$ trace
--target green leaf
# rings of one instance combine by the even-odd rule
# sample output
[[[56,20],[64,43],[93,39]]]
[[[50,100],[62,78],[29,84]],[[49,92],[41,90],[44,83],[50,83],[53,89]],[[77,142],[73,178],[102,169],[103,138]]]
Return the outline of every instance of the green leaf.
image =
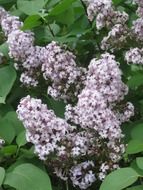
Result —
[[[143,185],[137,185],[139,186],[130,187],[132,188],[128,188],[125,190],[143,190]]]
[[[55,16],[60,14],[65,11],[70,7],[71,7],[71,4],[77,0],[67,0],[69,1],[65,0],[63,0],[53,8],[49,14],[51,16]]]
[[[135,140],[131,140],[128,145],[126,151],[127,154],[135,154],[143,151],[143,141]]]
[[[135,182],[138,178],[139,175],[138,175],[136,171],[131,168],[127,167],[129,168],[125,168],[119,169],[113,172],[106,177],[102,184],[100,188],[100,190],[121,190],[129,186]]]
[[[56,17],[56,21],[61,22],[59,23],[65,24],[69,26],[74,23],[75,18],[74,11],[73,7],[69,7],[71,8],[67,8],[69,9],[65,11],[60,14]]]
[[[11,111],[7,112],[4,118],[8,120],[11,124],[15,130],[16,134],[17,135],[24,130],[24,127],[21,121],[19,120],[17,115],[15,111]]]
[[[116,6],[117,5],[125,1],[126,0],[113,0],[113,2]]]
[[[4,55],[4,56],[8,57],[8,44],[6,43],[2,43],[4,44],[0,45],[0,53],[1,51]]]
[[[44,6],[46,2],[44,1],[46,0],[30,0],[32,1],[26,0],[18,0],[17,3],[17,5],[18,9],[25,13],[25,14],[30,15],[34,15],[38,13]]]
[[[131,137],[134,139],[139,140],[143,140],[143,134],[142,136],[143,132],[143,123],[138,123],[140,124],[135,125],[131,132]]]
[[[136,162],[138,167],[142,170],[143,170],[143,157],[138,157],[137,159],[136,157]]]
[[[4,118],[3,117],[0,121],[0,137],[4,139],[6,142],[6,143],[10,144],[13,140],[15,137],[15,130],[11,124],[11,123],[8,119]]]
[[[4,146],[0,151],[0,153],[4,154],[6,156],[10,156],[16,154],[17,148],[17,146],[15,145],[10,145],[8,146]]]
[[[134,89],[142,85],[143,85],[143,73],[138,73],[134,75],[129,79],[129,82],[128,80],[127,84],[131,89]]]
[[[5,103],[5,100],[11,89],[16,79],[16,73],[13,67],[9,66],[4,67],[0,68],[0,103]]]
[[[48,175],[42,170],[35,166],[31,164],[29,164],[25,163],[27,164],[22,164],[18,166],[11,172],[7,174],[4,183],[6,185],[8,185],[15,188],[19,190],[52,190],[50,180]]]
[[[15,0],[0,0],[0,4],[2,5],[3,4],[15,3],[17,1]]]
[[[16,141],[17,145],[20,147],[26,144],[27,143],[26,139],[26,135],[25,132],[26,134],[25,130],[23,131],[17,136]]]
[[[3,183],[3,182],[5,175],[5,169],[1,167],[0,168],[0,188],[1,186]]]
[[[33,28],[39,26],[42,22],[40,20],[41,17],[38,15],[32,15],[28,17],[27,17],[24,22],[24,26],[23,24],[22,30],[32,29]]]

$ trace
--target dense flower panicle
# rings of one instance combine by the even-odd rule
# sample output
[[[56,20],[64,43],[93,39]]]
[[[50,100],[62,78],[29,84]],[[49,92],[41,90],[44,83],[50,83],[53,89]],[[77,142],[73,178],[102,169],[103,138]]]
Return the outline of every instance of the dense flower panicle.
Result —
[[[23,123],[26,129],[26,135],[27,141],[33,143],[35,146],[35,151],[38,155],[40,159],[45,160],[50,153],[56,152],[57,149],[60,148],[60,141],[65,137],[66,133],[68,133],[70,127],[69,126],[63,119],[57,118],[53,112],[54,111],[48,110],[46,105],[42,103],[40,99],[36,99],[29,97],[31,96],[26,96],[28,97],[23,98],[20,103],[17,110],[18,116],[19,118]]]
[[[106,27],[110,28],[114,26],[116,24],[125,24],[128,19],[128,14],[123,11],[124,12],[116,11],[115,11],[111,0],[92,0],[88,0],[86,1],[87,7],[87,12],[89,20],[93,21],[92,20],[96,17],[96,26],[98,30],[103,29],[101,28]]]
[[[19,21],[19,17],[14,16],[10,16],[9,13],[7,16],[3,18],[1,22],[1,26],[6,36],[12,32],[16,30],[18,30],[22,27],[23,23]]]
[[[72,182],[74,186],[79,186],[80,189],[86,189],[91,186],[92,183],[96,181],[96,178],[94,172],[93,173],[94,163],[91,161],[86,161],[72,167],[70,171],[70,177]]]
[[[48,87],[48,92],[51,96],[55,98],[59,98],[59,97],[65,100],[71,98],[68,94],[69,89],[73,84],[74,90],[74,96],[77,96],[84,81],[85,69],[76,66],[75,57],[72,53],[60,47],[56,42],[53,42],[41,50],[42,54],[42,63],[43,61],[42,68],[43,75],[46,81],[47,80],[49,79],[52,83],[52,85]]]
[[[120,69],[119,68],[119,63],[115,60],[115,56],[108,53],[104,53],[106,54],[102,54],[100,59],[92,59],[89,65],[87,75],[87,79],[85,83],[87,88],[96,90],[96,91],[100,92],[103,97],[104,97],[104,101],[113,102],[122,100],[124,97],[128,92],[128,88],[122,81],[122,73]]]
[[[47,92],[55,99],[62,99],[74,103],[74,105],[66,105],[65,120],[56,116],[53,111],[48,109],[47,105],[42,103],[40,99],[31,98],[29,95],[21,100],[17,110],[18,117],[23,123],[26,130],[26,139],[34,145],[36,154],[53,168],[56,175],[64,180],[71,179],[74,186],[78,186],[81,189],[86,189],[98,179],[103,180],[109,171],[119,167],[118,163],[125,150],[125,146],[123,143],[123,135],[121,129],[121,124],[129,120],[134,113],[134,106],[129,102],[127,104],[121,103],[128,91],[128,87],[122,82],[122,73],[119,68],[119,63],[115,60],[115,56],[108,53],[102,54],[100,59],[92,59],[87,70],[76,65],[76,58],[74,54],[54,41],[44,47],[36,46],[33,32],[27,31],[21,31],[22,23],[19,18],[8,14],[4,9],[0,8],[0,23],[5,34],[9,48],[9,54],[16,62],[15,67],[22,72],[20,79],[21,82],[28,87],[32,86],[36,87],[39,83],[42,72],[46,85],[49,84]],[[128,30],[126,23],[129,15],[124,12],[116,11],[112,4],[112,0],[85,0],[87,5],[87,10],[88,16],[91,21],[96,17],[96,24],[98,31],[106,26],[110,30],[107,37],[104,37],[101,43],[101,47],[104,51],[108,49],[113,50],[115,46],[119,48],[125,43],[128,36]],[[138,63],[142,56],[142,50],[135,48],[126,53],[126,58],[128,62]],[[142,27],[138,26],[142,21],[142,17],[134,22],[133,30],[135,35],[142,38]],[[138,15],[141,15],[142,5],[139,3]],[[87,161],[94,157],[96,165],[91,161]],[[3,55],[0,54],[1,60]],[[93,170],[96,170],[95,175]],[[77,97],[77,103],[75,100]]]
[[[112,1],[110,0],[87,0],[87,7],[88,5],[87,10],[89,20],[91,20],[91,22],[94,18],[94,17],[98,15],[98,13],[102,12],[103,15],[107,15],[105,14],[111,9]]]
[[[81,127],[86,129],[87,128],[93,129],[98,132],[98,133],[102,138],[106,138],[111,139],[121,138],[122,134],[121,135],[120,123],[113,112],[108,108],[107,107],[107,106],[102,95],[98,92],[94,90],[84,89],[80,95],[78,97],[78,101],[77,105],[72,109],[74,110],[70,110],[70,117],[68,114],[68,109],[65,111],[67,111],[66,115],[66,119],[70,119],[81,126]],[[73,113],[72,118],[70,118],[71,114],[71,112]]]
[[[10,57],[14,59],[16,61],[23,61],[21,62],[25,61],[28,56],[31,52],[31,49],[33,49],[33,45],[34,41],[33,33],[29,32],[25,32],[18,30],[16,30],[12,32],[8,35],[8,40],[7,40],[9,47],[9,53]]]
[[[112,31],[109,31],[108,35],[106,37],[105,36],[101,42],[101,48],[104,50],[108,50],[109,48],[113,51],[114,49],[118,47],[119,50],[122,46],[122,45],[126,43],[127,39],[127,38],[129,35],[127,27],[121,24],[117,24],[113,26],[111,30]]]
[[[96,26],[97,30],[101,30],[103,27],[107,27],[107,29],[109,29],[108,35],[104,37],[101,43],[101,49],[106,50],[110,49],[110,50],[114,51],[115,48],[122,48],[122,47],[126,42],[127,38],[129,35],[128,26],[127,28],[126,22],[128,21],[129,17],[129,16],[126,12],[122,11],[122,12],[115,9],[116,8],[112,5],[112,1],[110,0],[103,0],[105,1],[99,0],[88,0],[86,1],[87,7],[88,19],[92,21],[96,16]]]
[[[137,40],[142,41],[143,41],[143,18],[140,18],[136,20],[133,22],[133,27],[132,28],[133,32],[135,35]]]
[[[125,60],[129,63],[138,64],[143,64],[143,49],[135,48],[131,48],[130,50],[126,52],[125,56]]]
[[[64,48],[60,47],[56,42],[52,42],[45,47],[35,46],[34,43],[34,33],[27,31],[21,31],[20,27],[24,24],[18,20],[20,19],[14,16],[10,16],[4,9],[0,9],[1,26],[4,32],[7,37],[7,42],[9,46],[9,53],[10,57],[14,59],[14,61],[19,62],[19,67],[15,67],[22,72],[20,79],[21,82],[28,87],[32,86],[34,87],[38,85],[39,81],[38,77],[40,74],[39,72],[41,71],[45,80],[49,80],[50,84],[47,91],[49,95],[56,99],[62,99],[66,101],[75,97],[80,91],[83,85],[85,79],[85,75],[86,69],[77,66],[75,60],[75,56],[69,51]]]

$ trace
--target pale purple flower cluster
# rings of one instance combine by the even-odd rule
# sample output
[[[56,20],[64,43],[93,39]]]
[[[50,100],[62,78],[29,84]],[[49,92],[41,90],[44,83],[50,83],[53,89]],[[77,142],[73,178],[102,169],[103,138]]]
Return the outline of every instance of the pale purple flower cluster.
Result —
[[[125,56],[125,60],[129,63],[138,64],[143,64],[143,49],[137,48],[131,48],[130,50],[126,52]]]
[[[134,21],[133,20],[133,25],[131,29],[132,29],[132,38],[136,40],[137,43],[141,43],[142,45],[143,37],[143,1],[141,0],[134,0],[134,4],[135,2],[138,6],[137,13],[137,15],[140,17]],[[125,54],[125,59],[128,63],[139,64],[143,64],[143,47],[142,49],[139,45],[139,47],[130,48],[130,50],[128,50]]]
[[[118,163],[124,151],[124,146],[121,142],[123,137],[123,135],[120,127],[122,122],[128,121],[130,117],[134,115],[134,109],[132,104],[128,103],[125,107],[122,113],[114,108],[119,101],[123,100],[124,96],[127,94],[128,90],[127,86],[122,82],[121,77],[121,72],[119,68],[119,63],[115,61],[115,56],[108,54],[103,54],[100,60],[93,59],[89,65],[89,69],[87,73],[87,79],[85,83],[85,87],[82,91],[78,96],[78,101],[76,106],[72,107],[71,105],[67,105],[66,110],[65,116],[67,120],[80,125],[82,129],[88,130],[92,130],[96,133],[103,139],[107,139],[108,143],[108,147],[110,150],[110,158],[114,163]]]
[[[54,173],[63,180],[71,180],[74,186],[78,186],[81,189],[86,189],[98,179],[103,180],[109,171],[119,167],[118,163],[124,151],[125,147],[123,143],[123,135],[121,129],[121,124],[129,120],[134,113],[134,106],[129,102],[123,106],[121,110],[119,105],[128,92],[128,88],[122,81],[122,74],[119,68],[119,63],[115,60],[115,56],[107,53],[101,55],[101,59],[92,59],[88,68],[88,71],[76,65],[76,57],[69,51],[64,46],[62,47],[54,41],[44,47],[36,46],[33,32],[20,30],[23,24],[18,17],[10,16],[4,9],[0,8],[0,23],[5,34],[9,48],[9,54],[16,62],[15,67],[22,72],[20,80],[25,86],[37,86],[42,73],[46,85],[49,84],[48,89],[48,94],[54,98],[72,102],[72,98],[77,98],[77,104],[74,100],[74,106],[69,104],[66,106],[65,119],[62,119],[56,116],[53,111],[48,109],[47,105],[42,103],[40,99],[31,98],[29,95],[21,100],[17,110],[18,117],[23,123],[26,130],[26,140],[34,145],[35,151],[39,158],[54,168]],[[126,27],[126,22],[129,16],[123,12],[115,11],[111,0],[86,0],[89,20],[93,20],[95,16],[97,28],[99,30],[106,26],[111,30],[101,43],[103,49],[113,48],[125,42],[128,34]],[[94,156],[95,163],[91,160]],[[131,54],[129,60],[133,59]]]
[[[95,17],[96,15],[96,26],[98,30],[100,30],[104,27],[106,27],[110,30],[107,36],[103,38],[102,42],[101,43],[101,47],[103,50],[107,50],[110,49],[113,51],[115,46],[117,48],[123,47],[122,46],[122,44],[125,43],[128,36],[129,35],[126,23],[129,17],[127,13],[119,11],[116,11],[114,6],[112,5],[112,1],[110,0],[87,0],[87,11],[89,20],[91,20],[92,21]]]
[[[23,98],[20,103],[18,107],[17,112],[19,119],[23,122],[24,126],[26,129],[26,135],[27,141],[33,143],[35,146],[35,151],[38,155],[40,159],[45,160],[49,154],[54,153],[59,154],[61,150],[61,145],[60,147],[61,140],[63,140],[68,132],[70,127],[64,119],[57,118],[52,110],[48,110],[46,105],[42,103],[40,99],[36,99],[29,97],[31,96],[26,96],[28,97]]]
[[[107,36],[105,36],[101,42],[101,47],[104,51],[105,50],[111,49],[113,52],[116,48],[121,49],[122,45],[125,43],[126,43],[128,35],[129,37],[128,27],[127,29],[126,25],[120,24],[116,24],[116,26],[115,24],[109,32]]]
[[[48,94],[49,94],[56,99],[60,98],[66,100],[70,99],[72,95],[70,90],[71,86],[74,90],[74,96],[77,96],[83,84],[85,72],[86,71],[84,68],[78,67],[76,65],[75,58],[76,58],[71,52],[60,47],[56,42],[52,42],[44,48],[42,48],[42,60],[43,64],[42,65],[42,69],[43,75],[45,80],[49,80],[53,83],[52,84],[48,89]]]
[[[82,189],[86,189],[90,186],[91,186],[92,183],[96,181],[96,179],[95,175],[93,171],[94,167],[94,163],[91,161],[87,161],[85,162],[84,162],[72,167],[70,171],[70,177],[72,182],[74,186],[79,186],[81,190]]]
[[[23,23],[19,21],[19,18],[14,16],[10,16],[5,10],[1,8],[0,11],[0,18],[2,29],[7,37],[7,41],[9,48],[9,53],[10,57],[14,59],[14,61],[19,62],[16,68],[22,71],[21,75],[20,80],[23,84],[29,87],[31,86],[36,87],[39,82],[39,78],[43,72],[44,79],[50,82],[48,89],[48,94],[52,96],[53,98],[67,100],[71,99],[77,95],[82,88],[85,77],[84,77],[86,70],[80,67],[77,67],[75,60],[76,58],[73,54],[64,47],[61,47],[54,41],[45,47],[35,46],[34,43],[35,39],[34,38],[34,33],[27,31],[21,31],[21,27]]]
[[[72,179],[73,185],[78,186],[82,189],[88,188],[95,180],[97,178],[101,180],[104,177],[100,175],[105,175],[117,166],[122,154],[124,153],[124,145],[120,142],[123,136],[121,132],[120,126],[120,122],[117,118],[116,114],[111,110],[107,106],[101,93],[95,91],[94,94],[94,89],[90,91],[86,99],[86,95],[85,88],[79,96],[79,101],[77,105],[78,107],[81,101],[82,104],[82,93],[85,97],[81,109],[84,115],[79,111],[79,115],[77,115],[77,120],[85,116],[85,118],[82,123],[79,123],[81,127],[69,124],[66,120],[56,117],[53,111],[47,109],[47,105],[43,104],[40,99],[35,99],[28,96],[21,100],[17,110],[18,117],[23,123],[26,130],[26,137],[27,141],[33,143],[35,148],[35,152],[41,160],[45,160],[45,162],[54,168],[54,173],[59,177],[64,180]],[[93,157],[94,156],[97,161],[96,166],[94,166],[93,162],[88,162],[87,158]],[[105,171],[101,164],[106,161],[110,167]],[[96,169],[95,175],[91,169]],[[82,159],[83,163],[81,163],[80,158]],[[129,113],[125,115],[129,117]],[[77,123],[74,119],[75,125]],[[54,155],[54,160],[52,159]]]

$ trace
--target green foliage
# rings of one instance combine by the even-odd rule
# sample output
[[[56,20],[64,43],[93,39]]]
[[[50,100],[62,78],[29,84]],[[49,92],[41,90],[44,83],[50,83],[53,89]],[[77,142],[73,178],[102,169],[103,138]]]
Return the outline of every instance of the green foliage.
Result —
[[[3,181],[5,177],[5,169],[1,167],[0,168],[0,188],[3,183]]]
[[[39,0],[41,1],[37,0],[32,0],[30,1],[26,0],[17,0],[17,6],[19,10],[28,15],[34,15],[38,13],[39,13],[39,12],[44,6],[46,2],[45,0]]]
[[[1,68],[0,69],[0,103],[5,103],[6,98],[10,91],[16,79],[16,73],[14,69],[13,70],[12,66],[6,66]]]
[[[11,172],[6,174],[6,176],[4,182],[5,185],[8,185],[15,188],[19,190],[32,190],[30,189],[37,190],[52,190],[51,185],[49,178],[47,174],[37,167],[31,164],[26,164],[26,163],[18,166]]]
[[[123,169],[119,169],[113,172],[106,177],[100,188],[100,190],[107,190],[112,189],[117,190],[121,190],[129,186],[135,182],[138,178],[139,176],[137,172],[131,168],[121,168]]]

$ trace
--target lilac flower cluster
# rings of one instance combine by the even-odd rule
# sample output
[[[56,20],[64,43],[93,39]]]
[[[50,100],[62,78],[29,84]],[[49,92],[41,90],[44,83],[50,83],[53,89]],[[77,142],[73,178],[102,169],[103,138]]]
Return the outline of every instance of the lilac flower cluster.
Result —
[[[109,157],[115,165],[120,160],[125,148],[122,142],[123,135],[120,127],[122,122],[128,121],[130,117],[134,115],[134,108],[131,103],[127,103],[124,107],[122,114],[119,110],[115,109],[115,105],[124,98],[128,91],[127,86],[122,82],[121,77],[121,72],[118,67],[118,63],[115,60],[115,56],[108,54],[103,54],[100,60],[93,59],[89,65],[89,69],[87,73],[87,77],[86,86],[78,96],[78,101],[76,106],[72,107],[71,105],[67,105],[66,110],[65,116],[67,120],[77,124],[81,126],[85,130],[91,130],[98,134],[102,139],[106,139],[108,148],[110,151]]]
[[[71,105],[67,105],[65,115],[66,120],[56,117],[53,111],[49,110],[46,105],[42,103],[40,99],[35,99],[28,96],[22,99],[18,107],[17,112],[19,118],[23,123],[26,130],[26,135],[27,141],[35,145],[35,152],[41,160],[45,160],[45,162],[54,168],[54,173],[59,177],[64,180],[70,179],[75,186],[79,186],[82,189],[87,189],[95,180],[103,180],[109,171],[119,167],[118,163],[125,149],[123,142],[123,135],[120,127],[122,122],[128,121],[134,113],[134,106],[130,103],[125,104],[122,112],[116,108],[117,104],[121,102],[128,91],[127,86],[122,82],[121,77],[122,74],[119,68],[119,63],[115,61],[115,57],[107,53],[101,56],[101,59],[92,59],[88,68],[85,85],[82,91],[78,96],[78,102],[74,107]],[[43,69],[46,78],[48,76],[55,71],[48,71]],[[95,163],[90,159],[95,156]],[[87,161],[87,157],[90,161]],[[96,171],[95,175],[93,171]]]
[[[126,52],[125,57],[125,58],[128,63],[139,64],[143,64],[143,49],[137,48],[131,48],[130,50]]]
[[[84,77],[86,70],[80,67],[77,67],[75,60],[76,58],[71,52],[65,49],[65,47],[60,47],[56,42],[52,42],[45,47],[35,46],[34,44],[35,40],[34,37],[34,33],[27,31],[22,31],[21,28],[23,24],[19,19],[19,18],[14,16],[10,16],[2,7],[0,10],[0,23],[5,34],[7,38],[7,42],[9,47],[9,53],[10,57],[14,59],[19,64],[15,64],[16,68],[22,72],[20,80],[23,84],[29,87],[32,86],[36,87],[39,83],[39,78],[43,73],[43,77],[46,81],[48,80],[50,84],[48,88],[48,94],[52,96],[53,98],[57,99],[59,98],[64,100],[68,100],[71,96],[75,97],[80,91],[84,81],[85,77]]]
[[[85,79],[84,75],[85,75],[86,70],[84,68],[78,67],[76,65],[75,59],[76,57],[70,52],[68,50],[66,51],[62,48],[55,42],[52,42],[44,48],[42,48],[42,62],[43,62],[42,66],[42,70],[45,81],[46,80],[51,79],[49,80],[53,83],[52,84],[48,89],[48,94],[49,94],[56,99],[59,98],[66,100],[69,100],[72,95],[70,90],[69,92],[69,88],[72,87],[74,88],[74,96],[77,96]]]
[[[114,50],[115,47],[119,47],[118,48],[122,47],[122,44],[126,42],[127,37],[129,36],[128,29],[126,25],[126,23],[128,19],[128,14],[124,12],[116,11],[113,5],[111,0],[89,0],[85,1],[87,5],[87,12],[89,20],[93,21],[92,20],[96,17],[96,26],[98,30],[100,30],[104,27],[106,27],[110,30],[107,36],[103,38],[102,42],[101,43],[101,47],[103,50],[107,50],[110,49]]]
[[[115,60],[115,56],[108,53],[102,54],[100,59],[92,59],[87,70],[76,65],[76,57],[69,51],[64,46],[62,47],[54,41],[44,47],[36,46],[33,32],[20,30],[23,24],[18,17],[9,15],[4,9],[0,8],[0,22],[3,31],[6,37],[9,48],[9,56],[16,62],[15,67],[22,72],[20,79],[23,84],[29,87],[31,86],[35,87],[38,86],[40,77],[44,77],[45,84],[49,84],[47,93],[55,99],[62,99],[68,102],[72,102],[71,100],[76,97],[77,101],[73,105],[67,104],[65,114],[65,119],[58,118],[53,111],[48,109],[47,105],[42,103],[40,99],[31,98],[29,95],[21,100],[17,110],[18,117],[23,123],[26,130],[26,140],[34,145],[35,151],[39,158],[52,167],[57,176],[64,180],[70,179],[74,186],[78,186],[81,189],[86,189],[97,180],[103,180],[108,172],[119,167],[119,162],[125,150],[125,146],[123,143],[123,135],[121,129],[121,124],[129,120],[134,113],[134,107],[130,102],[126,103],[121,103],[128,92],[128,87],[122,81],[122,74],[119,68],[119,63]],[[128,16],[125,12],[116,11],[112,4],[112,0],[86,0],[88,17],[92,21],[96,16],[96,25],[98,30],[106,27],[110,30],[107,37],[104,37],[101,43],[101,48],[105,50],[115,46],[120,48],[121,44],[125,42],[128,35],[128,30],[126,23]],[[138,62],[141,57],[142,52],[137,49],[134,53]],[[133,54],[126,56],[129,63],[133,60]],[[137,21],[134,25],[135,32],[137,35]]]
[[[132,31],[132,35],[135,40],[136,40],[137,44],[140,43],[142,44],[143,38],[143,2],[140,0],[134,0],[134,4],[135,3],[138,5],[137,14],[139,18],[134,21],[133,22]],[[125,54],[125,59],[128,63],[139,64],[143,64],[143,60],[142,62],[143,56],[143,49],[140,47],[133,47],[135,48],[130,48],[130,50],[128,50]]]

